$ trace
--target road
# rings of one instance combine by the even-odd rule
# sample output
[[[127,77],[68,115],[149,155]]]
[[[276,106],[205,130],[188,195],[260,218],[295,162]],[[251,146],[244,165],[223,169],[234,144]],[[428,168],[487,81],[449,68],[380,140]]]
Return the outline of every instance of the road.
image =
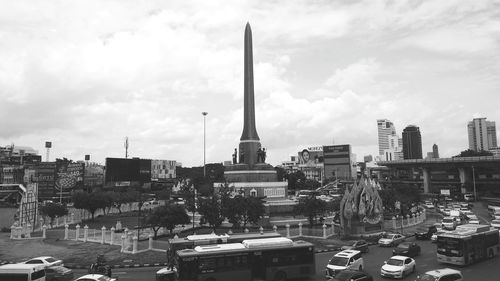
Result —
[[[428,241],[416,241],[421,247],[421,255],[415,258],[417,266],[417,272],[406,277],[402,280],[415,280],[418,274],[431,270],[448,267],[460,270],[464,276],[465,280],[482,281],[499,280],[500,272],[500,257],[488,260],[469,266],[462,268],[450,265],[437,263],[436,258],[436,245]],[[364,269],[374,277],[374,280],[388,280],[379,276],[380,268],[385,260],[392,256],[392,248],[384,248],[377,246],[370,246],[370,252],[363,255],[365,265]],[[155,272],[162,267],[145,267],[143,268],[113,269],[113,275],[118,276],[120,281],[135,281],[139,280],[144,281],[155,281]],[[336,253],[334,252],[316,254],[316,275],[307,281],[325,281],[324,271],[328,260]],[[474,213],[478,216],[482,223],[489,223],[490,218],[485,207],[477,205],[473,209]],[[76,278],[86,274],[86,270],[74,270]],[[410,238],[406,241],[415,241],[414,238]]]
[[[428,241],[416,241],[422,247],[422,254],[415,258],[417,266],[417,273],[408,276],[402,280],[415,280],[419,273],[423,273],[430,270],[447,267],[458,269],[463,273],[465,280],[482,281],[498,280],[496,279],[500,274],[500,257],[485,261],[463,268],[444,264],[437,263],[436,258],[436,245]],[[380,268],[385,260],[392,256],[392,248],[384,248],[376,246],[371,246],[369,253],[363,255],[365,267],[365,270],[373,276],[375,280],[388,280],[379,276]],[[154,276],[156,271],[162,267],[145,267],[143,268],[113,269],[113,275],[118,276],[120,281],[128,281],[139,280],[144,281],[155,280]],[[324,270],[329,259],[333,256],[334,252],[328,253],[320,253],[316,255],[316,274],[314,278],[310,278],[309,281],[325,281]],[[74,270],[75,276],[79,277],[87,273],[85,270]],[[407,240],[414,241],[414,237]]]

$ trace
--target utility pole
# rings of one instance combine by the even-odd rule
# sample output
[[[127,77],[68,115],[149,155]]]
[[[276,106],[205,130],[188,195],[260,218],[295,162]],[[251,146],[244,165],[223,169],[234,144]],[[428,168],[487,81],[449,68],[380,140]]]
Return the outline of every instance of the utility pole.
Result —
[[[125,137],[125,144],[124,142],[125,150],[125,157],[127,160],[128,156],[128,150],[129,144],[128,137],[129,136]]]
[[[203,163],[204,179],[206,176],[206,166],[205,168],[206,162],[206,115],[209,113],[207,112],[202,112],[204,124],[204,136],[203,140],[204,146],[204,150],[203,148],[204,154]]]

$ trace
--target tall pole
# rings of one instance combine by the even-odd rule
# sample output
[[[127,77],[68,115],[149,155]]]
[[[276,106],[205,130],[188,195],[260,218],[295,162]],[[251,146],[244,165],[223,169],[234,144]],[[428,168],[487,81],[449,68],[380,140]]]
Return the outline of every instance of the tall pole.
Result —
[[[474,200],[477,200],[476,188],[475,175],[475,171],[474,166],[472,166],[473,180],[473,186],[474,196]]]
[[[205,168],[206,162],[206,115],[209,113],[207,112],[202,112],[204,123],[204,136],[203,140],[204,144],[204,160],[203,164],[204,178],[206,177],[206,166]]]

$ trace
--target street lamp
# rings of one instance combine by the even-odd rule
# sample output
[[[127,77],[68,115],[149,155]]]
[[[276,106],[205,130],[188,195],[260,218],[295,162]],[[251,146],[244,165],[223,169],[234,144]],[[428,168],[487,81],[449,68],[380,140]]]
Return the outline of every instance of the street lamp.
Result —
[[[472,166],[473,180],[473,186],[474,196],[474,200],[477,200],[476,188],[475,175],[475,171],[474,166]]]
[[[204,177],[206,177],[206,170],[205,166],[206,160],[206,115],[209,113],[207,112],[202,112],[204,124],[204,141],[203,139],[204,146],[204,166],[203,164]]]

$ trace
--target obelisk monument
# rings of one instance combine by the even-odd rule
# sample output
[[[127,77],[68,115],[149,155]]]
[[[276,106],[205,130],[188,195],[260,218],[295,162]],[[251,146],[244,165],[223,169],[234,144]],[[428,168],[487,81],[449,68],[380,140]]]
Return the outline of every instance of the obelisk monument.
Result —
[[[252,32],[250,25],[247,21],[245,30],[244,41],[244,125],[242,134],[240,139],[239,150],[240,163],[244,163],[253,166],[257,161],[257,152],[261,146],[259,137],[256,130],[255,113],[254,87],[253,70]]]
[[[245,196],[255,196],[264,198],[268,202],[275,200],[282,200],[286,198],[288,183],[282,181],[278,181],[277,173],[272,165],[265,163],[266,156],[266,152],[261,146],[260,140],[256,130],[254,88],[253,69],[252,36],[251,28],[249,23],[246,24],[244,39],[244,118],[243,131],[240,139],[238,157],[240,159],[236,162],[236,155],[233,156],[233,164],[225,166],[224,178],[226,183],[214,183],[214,187],[218,188],[228,183],[238,191],[243,192]]]

